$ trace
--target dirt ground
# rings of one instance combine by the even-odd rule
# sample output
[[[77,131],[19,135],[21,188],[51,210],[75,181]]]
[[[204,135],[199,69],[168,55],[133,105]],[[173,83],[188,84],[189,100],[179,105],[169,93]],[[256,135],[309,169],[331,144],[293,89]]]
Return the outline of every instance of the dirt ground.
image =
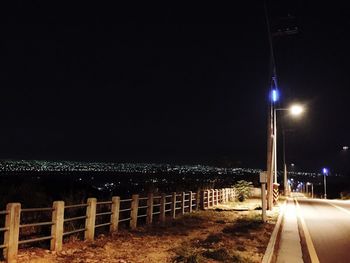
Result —
[[[205,211],[200,211],[185,215],[163,225],[155,225],[151,227],[141,227],[134,231],[122,230],[110,236],[101,235],[93,242],[87,242],[75,240],[64,244],[63,250],[59,253],[54,253],[47,250],[35,248],[19,250],[18,263],[49,263],[53,262],[62,263],[104,262],[113,263],[143,263],[172,262],[176,263],[185,262],[260,262],[263,256],[278,215],[278,209],[268,213],[268,221],[265,225],[261,221],[261,210],[257,210],[261,201],[252,199],[242,203],[231,203],[219,206],[213,209]]]

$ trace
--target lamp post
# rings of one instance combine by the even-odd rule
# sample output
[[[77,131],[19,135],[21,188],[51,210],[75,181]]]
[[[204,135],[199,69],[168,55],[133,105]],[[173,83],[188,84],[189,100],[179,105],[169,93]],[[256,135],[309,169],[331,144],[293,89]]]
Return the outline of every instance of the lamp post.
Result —
[[[327,199],[327,194],[326,179],[327,174],[328,176],[329,170],[327,168],[323,168],[322,171],[324,179],[324,199]]]
[[[272,168],[274,171],[274,184],[277,185],[277,132],[277,111],[289,111],[291,115],[295,117],[300,115],[304,112],[304,108],[301,105],[297,104],[293,104],[290,108],[274,108],[274,111],[273,118],[274,116],[273,123],[273,164]],[[283,148],[284,178],[284,192],[286,196],[289,190],[288,185],[287,170],[286,166],[285,153],[285,135],[283,130]],[[272,98],[274,98],[273,93],[272,94]]]
[[[312,199],[314,195],[313,190],[313,183],[307,182],[307,186],[310,185],[311,185],[311,197]]]

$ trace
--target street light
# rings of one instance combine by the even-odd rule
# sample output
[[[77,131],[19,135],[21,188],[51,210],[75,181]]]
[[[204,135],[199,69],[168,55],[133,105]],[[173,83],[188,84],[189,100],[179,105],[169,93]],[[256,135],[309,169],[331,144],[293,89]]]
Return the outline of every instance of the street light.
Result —
[[[294,116],[298,116],[302,114],[304,110],[304,109],[301,105],[297,104],[295,104],[291,106],[289,110],[290,110],[290,113]]]
[[[326,182],[326,176],[328,175],[329,171],[327,168],[323,168],[322,171],[324,178],[324,199],[327,199],[327,195]]]
[[[313,184],[313,183],[307,182],[307,186],[310,185],[311,185],[311,197],[312,199],[314,195]]]
[[[274,177],[274,183],[277,184],[277,120],[276,122],[277,111],[289,111],[291,115],[295,117],[301,115],[304,111],[304,107],[299,104],[294,104],[287,108],[274,108],[274,114],[273,125],[274,129],[273,134],[273,147]],[[287,194],[289,189],[288,188],[288,183],[287,172],[285,156],[285,144],[284,140],[285,136],[283,133],[283,151],[284,173],[284,192],[286,196]],[[278,99],[278,93],[274,96],[273,89],[271,96],[273,101],[274,97]]]

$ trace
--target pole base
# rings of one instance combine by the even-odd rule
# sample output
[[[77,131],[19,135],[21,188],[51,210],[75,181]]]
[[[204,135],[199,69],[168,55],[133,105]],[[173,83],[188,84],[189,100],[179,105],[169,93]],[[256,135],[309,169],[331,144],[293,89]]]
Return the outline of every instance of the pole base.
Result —
[[[275,206],[278,202],[279,196],[279,185],[281,184],[275,183],[273,185],[273,203]]]

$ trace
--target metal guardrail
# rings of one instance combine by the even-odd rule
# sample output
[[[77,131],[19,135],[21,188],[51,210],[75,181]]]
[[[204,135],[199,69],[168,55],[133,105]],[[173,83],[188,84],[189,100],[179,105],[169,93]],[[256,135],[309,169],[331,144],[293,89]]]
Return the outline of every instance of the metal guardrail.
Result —
[[[51,222],[41,222],[35,223],[23,224],[19,225],[19,229],[20,228],[34,227],[43,226],[52,225],[54,223],[50,221]]]
[[[10,228],[6,227],[2,227],[4,228],[0,228],[0,232],[3,232],[8,230]]]
[[[96,216],[99,216],[110,215],[113,213],[111,212],[102,212],[100,213],[96,213]]]
[[[84,229],[79,229],[71,231],[65,232],[64,231],[63,236],[67,236],[68,235],[82,232],[86,231],[86,228],[82,228]]]
[[[124,199],[120,200],[120,202],[129,202],[133,200],[131,199]]]
[[[77,204],[75,205],[70,205],[63,207],[66,209],[81,208],[89,206],[86,204]]]
[[[0,244],[0,249],[7,248],[7,245],[3,245],[5,244],[1,245]]]
[[[97,202],[96,205],[111,205],[112,203],[112,201],[104,201],[100,202]]]
[[[38,212],[49,211],[53,211],[53,208],[25,208],[20,210],[22,211],[20,212]]]
[[[31,239],[21,240],[18,242],[19,245],[24,244],[37,242],[47,240],[51,240],[52,238],[52,236],[48,236],[44,237],[35,238]]]
[[[87,218],[86,215],[85,216],[81,216],[69,218],[65,218],[64,221],[64,223],[78,220],[85,219]]]
[[[109,221],[108,223],[104,223],[96,225],[95,224],[95,228],[107,226],[110,226],[111,224]]]

